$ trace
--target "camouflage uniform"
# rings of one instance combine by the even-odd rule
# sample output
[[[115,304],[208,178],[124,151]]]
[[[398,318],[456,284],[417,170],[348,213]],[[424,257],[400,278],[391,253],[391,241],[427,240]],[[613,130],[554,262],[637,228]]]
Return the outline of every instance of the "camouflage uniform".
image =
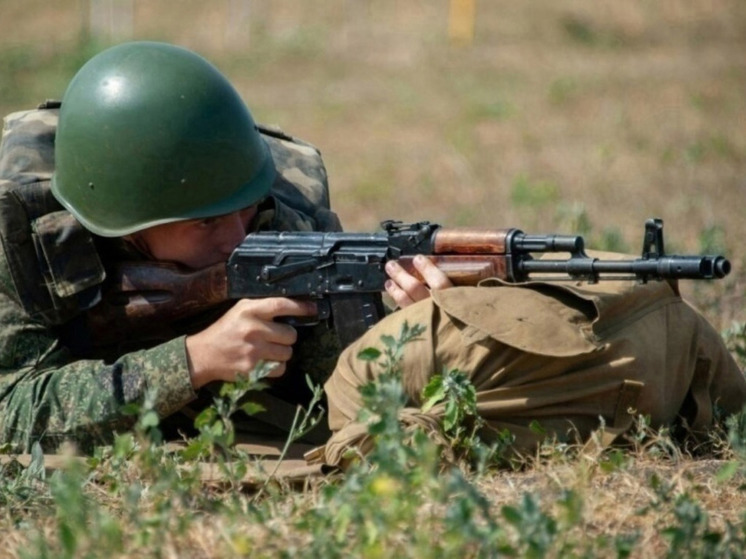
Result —
[[[156,390],[155,408],[161,418],[175,418],[174,427],[190,426],[177,412],[198,397],[191,385],[185,348],[185,335],[203,328],[215,315],[205,315],[175,326],[165,324],[159,339],[127,340],[110,347],[95,347],[86,329],[85,313],[99,302],[107,270],[116,261],[144,258],[121,240],[96,237],[83,228],[50,194],[49,183],[53,167],[53,141],[58,110],[55,103],[41,109],[6,116],[0,159],[0,443],[8,443],[15,451],[27,451],[35,440],[48,452],[70,441],[86,452],[94,445],[111,442],[114,433],[130,429],[134,418],[122,413],[123,404],[142,401],[146,391]],[[251,229],[286,230],[340,230],[339,219],[329,208],[325,171],[317,150],[276,130],[260,129],[270,148],[278,173],[270,195],[262,204]],[[301,334],[285,380],[285,390],[292,398],[299,397],[294,385],[305,385],[304,374],[309,374],[320,383],[331,369],[340,351],[331,332],[319,329]],[[313,348],[316,357],[311,361],[309,347]]]

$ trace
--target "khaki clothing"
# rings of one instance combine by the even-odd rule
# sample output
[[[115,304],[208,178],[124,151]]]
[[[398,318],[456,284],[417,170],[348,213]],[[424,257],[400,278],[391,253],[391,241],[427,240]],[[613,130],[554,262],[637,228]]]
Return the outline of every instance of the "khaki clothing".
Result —
[[[396,338],[403,322],[425,325],[425,334],[404,348],[401,366],[403,383],[411,407],[404,410],[402,420],[421,424],[443,413],[441,405],[424,414],[419,413],[421,392],[433,375],[456,368],[467,374],[476,388],[479,412],[488,425],[483,434],[489,441],[490,430],[509,429],[515,437],[515,451],[531,451],[544,438],[529,426],[537,420],[548,435],[564,440],[584,440],[602,424],[618,432],[631,426],[634,414],[649,415],[654,426],[670,424],[681,415],[695,431],[712,426],[716,407],[728,412],[738,411],[746,402],[746,381],[715,329],[679,296],[674,285],[662,281],[641,285],[631,281],[601,282],[595,285],[538,283],[455,288],[434,292],[432,298],[392,314],[343,353],[325,388],[328,399],[330,428],[335,432],[325,449],[327,463],[338,464],[345,449],[365,442],[365,430],[355,420],[362,404],[358,388],[375,377],[381,366],[355,357],[364,347],[381,347],[379,337],[386,334]]]

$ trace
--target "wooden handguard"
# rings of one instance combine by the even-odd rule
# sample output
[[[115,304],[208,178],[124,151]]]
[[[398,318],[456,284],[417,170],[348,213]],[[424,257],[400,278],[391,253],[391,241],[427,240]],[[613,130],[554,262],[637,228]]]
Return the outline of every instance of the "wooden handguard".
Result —
[[[507,243],[508,235],[514,230],[510,229],[498,229],[494,230],[470,228],[455,229],[441,228],[434,233],[433,248],[433,255],[444,255],[455,254],[459,255],[470,254],[498,254],[505,255],[508,251]]]
[[[464,228],[456,229],[440,228],[434,233],[433,254],[427,256],[439,269],[445,273],[454,285],[475,285],[484,279],[496,277],[504,279],[507,277],[507,238],[512,229],[490,229]],[[401,256],[397,262],[409,273],[421,281],[424,280],[413,266],[413,256]]]
[[[430,260],[449,278],[454,285],[475,285],[484,279],[497,277],[503,279],[507,278],[507,258],[503,255],[424,255]],[[397,261],[406,271],[421,281],[424,280],[414,266],[412,256],[402,256]]]

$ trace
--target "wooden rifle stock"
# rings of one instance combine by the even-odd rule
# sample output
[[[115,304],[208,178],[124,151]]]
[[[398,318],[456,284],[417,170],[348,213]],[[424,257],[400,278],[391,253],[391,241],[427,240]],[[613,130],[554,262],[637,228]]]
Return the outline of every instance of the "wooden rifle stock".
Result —
[[[169,263],[146,261],[121,262],[108,273],[102,292],[102,300],[86,313],[87,324],[95,345],[110,343],[143,331],[153,330],[218,306],[228,300],[225,263],[220,263],[205,269],[194,271]]]

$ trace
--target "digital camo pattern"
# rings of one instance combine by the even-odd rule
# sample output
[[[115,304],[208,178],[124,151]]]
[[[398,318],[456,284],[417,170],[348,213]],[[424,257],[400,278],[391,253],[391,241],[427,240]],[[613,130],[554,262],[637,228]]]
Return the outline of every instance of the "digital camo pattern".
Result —
[[[161,416],[169,415],[194,397],[189,378],[183,337],[154,348],[125,355],[109,362],[74,358],[53,330],[30,318],[18,303],[10,277],[4,247],[0,257],[0,442],[10,444],[14,451],[28,451],[35,440],[39,441],[45,451],[52,452],[63,442],[73,443],[82,451],[90,451],[94,444],[111,442],[114,433],[131,427],[133,417],[122,414],[121,407],[129,402],[141,402],[147,389],[157,389],[156,409]]]
[[[148,389],[157,391],[155,405],[160,417],[165,418],[193,400],[195,396],[190,383],[183,335],[152,348],[112,356],[106,360],[76,357],[61,341],[75,326],[71,323],[58,329],[48,327],[27,315],[20,303],[10,273],[4,249],[0,254],[0,443],[10,443],[15,451],[28,451],[33,441],[40,441],[46,452],[53,452],[62,442],[73,442],[82,452],[89,452],[94,445],[111,443],[115,433],[132,428],[133,416],[121,414],[121,406],[131,402],[142,402]],[[317,384],[322,384],[333,368],[340,350],[334,332],[321,326],[305,332],[296,346],[293,362],[286,375],[289,381],[304,387],[306,374]],[[278,223],[276,214],[269,222],[279,228],[289,228],[300,219],[296,216],[292,223]]]
[[[101,352],[75,353],[65,341],[76,337],[76,319],[57,327],[40,315],[32,317],[27,310],[27,299],[35,297],[34,290],[46,285],[40,292],[55,292],[72,298],[81,294],[70,281],[78,272],[52,274],[42,251],[30,246],[27,251],[18,252],[17,237],[32,238],[35,219],[28,220],[29,202],[7,205],[0,216],[0,335],[0,445],[7,444],[14,451],[27,452],[35,441],[39,441],[45,452],[53,452],[63,443],[73,443],[81,452],[89,452],[95,445],[111,443],[115,434],[130,429],[135,418],[122,412],[122,405],[142,402],[149,391],[155,391],[155,408],[161,418],[182,416],[174,413],[197,398],[191,386],[183,336],[179,336],[154,346],[101,357]],[[318,152],[307,145],[272,136],[267,139],[280,171],[275,186],[276,197],[259,228],[278,230],[341,229],[337,216],[329,210],[325,171]],[[53,136],[57,110],[45,109],[6,116],[0,156],[0,194],[19,188],[34,189],[50,176],[53,163]],[[320,385],[330,373],[339,352],[334,333],[319,326],[300,336],[292,366],[288,372],[289,380],[305,384],[306,374]],[[53,230],[45,230],[45,238],[58,238]],[[58,221],[36,216],[48,225]],[[76,267],[64,265],[54,269],[65,271]],[[28,282],[17,278],[43,278]],[[24,200],[14,193],[7,198]],[[63,254],[57,254],[60,263],[66,259]]]

